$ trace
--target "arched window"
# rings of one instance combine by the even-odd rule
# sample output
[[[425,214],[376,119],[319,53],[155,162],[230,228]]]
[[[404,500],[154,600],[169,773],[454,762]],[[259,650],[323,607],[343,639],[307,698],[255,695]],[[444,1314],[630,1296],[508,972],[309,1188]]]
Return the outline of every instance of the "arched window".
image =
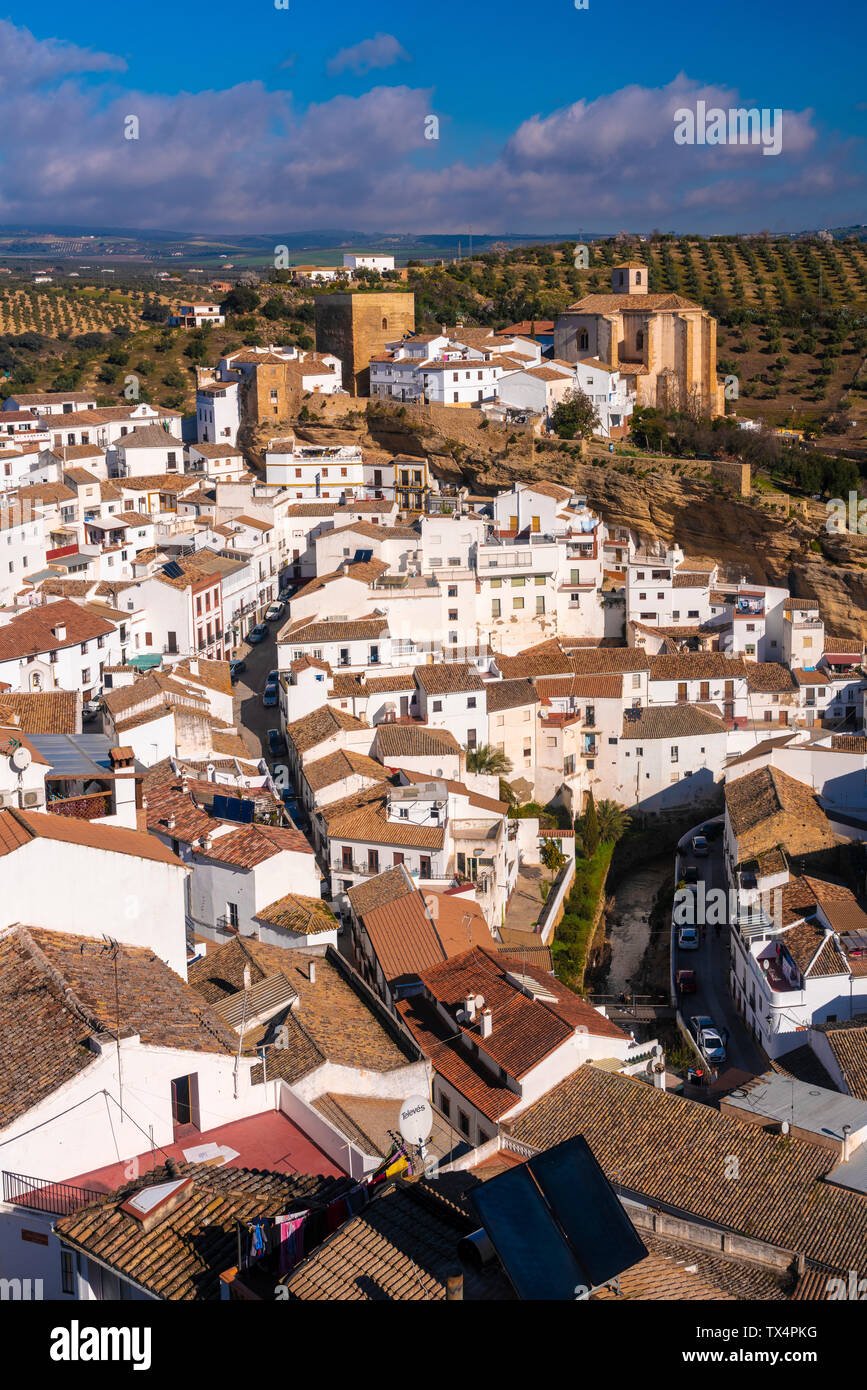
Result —
[[[35,672],[31,674],[31,687],[33,691],[42,691],[42,679],[41,674]]]
[[[578,346],[579,350],[587,350],[589,346],[589,340],[587,330],[581,330],[578,334]]]
[[[639,270],[636,274],[636,284],[641,284],[642,280],[642,274]]]
[[[384,316],[381,323],[382,330],[388,330],[388,319]]]

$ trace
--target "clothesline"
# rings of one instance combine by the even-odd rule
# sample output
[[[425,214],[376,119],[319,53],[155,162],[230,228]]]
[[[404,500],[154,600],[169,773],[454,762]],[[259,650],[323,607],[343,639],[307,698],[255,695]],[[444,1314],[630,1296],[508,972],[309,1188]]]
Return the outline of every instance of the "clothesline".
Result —
[[[333,1199],[326,1205],[272,1217],[258,1217],[248,1222],[237,1221],[238,1269],[245,1269],[272,1253],[277,1253],[279,1274],[287,1274],[352,1215],[358,1215],[370,1201],[370,1188],[391,1177],[409,1166],[409,1156],[403,1144],[393,1141],[390,1151],[373,1172],[357,1183],[347,1192]]]

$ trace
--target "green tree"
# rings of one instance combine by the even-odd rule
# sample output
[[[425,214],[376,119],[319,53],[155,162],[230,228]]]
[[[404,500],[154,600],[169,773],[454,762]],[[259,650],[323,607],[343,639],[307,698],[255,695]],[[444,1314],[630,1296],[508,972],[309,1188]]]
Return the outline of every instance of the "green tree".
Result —
[[[503,751],[488,744],[482,744],[475,748],[468,748],[466,752],[466,767],[468,772],[499,777],[507,775],[512,769],[512,764]]]
[[[566,857],[557,841],[553,839],[545,838],[540,853],[541,862],[549,872],[552,883],[566,863]]]
[[[242,285],[238,285],[230,291],[222,303],[221,307],[223,314],[247,314],[254,313],[259,305],[259,297],[251,287]]]
[[[599,835],[602,842],[618,841],[630,826],[631,821],[624,808],[614,801],[605,799],[600,801],[597,812]]]
[[[499,778],[499,799],[504,802],[511,808],[517,807],[517,796],[511,785],[502,777]]]
[[[600,418],[591,400],[579,387],[567,392],[562,401],[558,403],[552,414],[552,425],[559,437],[566,439],[589,439],[600,424]]]
[[[588,798],[584,812],[576,826],[581,839],[584,854],[587,859],[592,859],[596,853],[600,842],[600,834],[597,813],[592,790],[588,794]]]

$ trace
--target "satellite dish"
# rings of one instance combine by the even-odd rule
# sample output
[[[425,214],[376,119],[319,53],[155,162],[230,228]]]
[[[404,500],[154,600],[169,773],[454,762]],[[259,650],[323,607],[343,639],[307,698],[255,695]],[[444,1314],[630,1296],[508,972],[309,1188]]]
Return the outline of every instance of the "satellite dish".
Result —
[[[30,764],[32,760],[32,756],[29,750],[24,745],[19,745],[13,752],[11,756],[11,761],[14,768],[19,772],[23,772]]]
[[[429,1100],[419,1095],[412,1095],[404,1100],[400,1106],[399,1127],[401,1135],[408,1144],[417,1145],[424,1143],[430,1134],[433,1123],[433,1110]]]

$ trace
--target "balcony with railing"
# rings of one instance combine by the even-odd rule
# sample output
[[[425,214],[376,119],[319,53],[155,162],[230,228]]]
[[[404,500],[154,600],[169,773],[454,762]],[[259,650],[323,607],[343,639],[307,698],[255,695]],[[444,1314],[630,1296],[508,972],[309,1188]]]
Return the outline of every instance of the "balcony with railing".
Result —
[[[69,1215],[97,1201],[106,1194],[97,1190],[79,1187],[73,1184],[42,1179],[2,1170],[2,1191],[4,1203],[53,1215]]]

